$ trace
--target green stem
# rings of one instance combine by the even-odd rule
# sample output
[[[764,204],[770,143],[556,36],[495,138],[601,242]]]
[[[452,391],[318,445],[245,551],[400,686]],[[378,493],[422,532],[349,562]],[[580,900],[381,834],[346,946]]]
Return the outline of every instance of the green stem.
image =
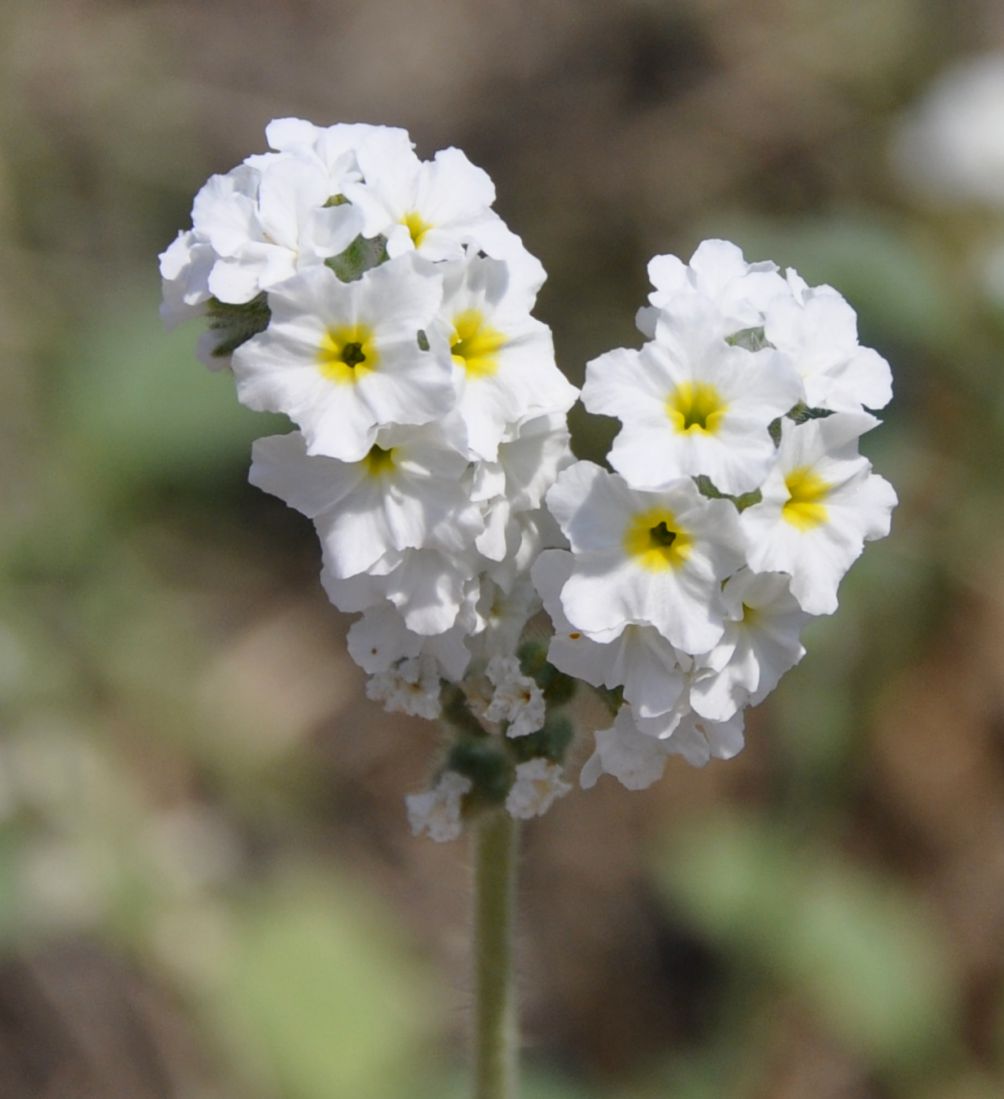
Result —
[[[474,867],[474,1099],[516,1099],[517,1057],[516,1052],[517,1030],[513,970],[513,927],[517,834],[516,823],[503,808],[485,813],[474,826],[473,843]]]

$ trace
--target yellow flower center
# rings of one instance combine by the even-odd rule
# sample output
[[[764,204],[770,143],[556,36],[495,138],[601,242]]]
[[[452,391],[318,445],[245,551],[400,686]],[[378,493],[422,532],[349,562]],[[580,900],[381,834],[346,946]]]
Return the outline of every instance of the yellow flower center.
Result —
[[[625,531],[623,541],[626,552],[648,571],[657,572],[680,567],[688,559],[693,543],[692,536],[680,527],[672,512],[664,508],[654,508],[635,515]]]
[[[451,354],[454,362],[465,370],[469,377],[484,377],[494,375],[499,368],[498,353],[508,343],[505,335],[488,324],[479,309],[469,309],[454,317],[453,331],[450,341]]]
[[[433,228],[432,224],[424,220],[420,214],[416,211],[412,211],[404,215],[401,221],[408,229],[415,248],[419,248],[429,230]]]
[[[353,384],[376,368],[379,357],[375,344],[373,330],[366,324],[337,326],[327,329],[322,338],[317,357],[319,368],[325,377],[338,384]]]
[[[374,444],[363,460],[368,475],[375,478],[388,473],[395,468],[394,448],[385,449]]]
[[[667,399],[666,407],[668,418],[677,432],[714,434],[718,430],[722,418],[729,407],[715,387],[711,383],[698,382],[682,382],[673,391]]]
[[[806,467],[801,467],[793,470],[785,477],[785,483],[790,497],[783,506],[782,512],[784,519],[799,530],[808,531],[826,522],[828,515],[824,502],[832,486]]]

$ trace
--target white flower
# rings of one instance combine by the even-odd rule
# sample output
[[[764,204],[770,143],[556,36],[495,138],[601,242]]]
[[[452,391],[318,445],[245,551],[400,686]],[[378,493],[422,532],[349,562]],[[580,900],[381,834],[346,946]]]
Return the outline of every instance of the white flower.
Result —
[[[349,652],[355,662],[370,674],[389,671],[398,661],[427,654],[437,661],[440,677],[457,684],[462,679],[470,661],[470,654],[464,642],[466,632],[460,627],[454,627],[440,634],[429,636],[423,636],[408,630],[400,614],[391,604],[386,602],[367,609],[348,631],[347,642]]]
[[[486,674],[494,689],[491,700],[485,711],[484,717],[491,722],[508,722],[506,732],[509,737],[525,736],[542,729],[546,716],[546,706],[541,689],[533,679],[523,674],[516,657],[499,655],[492,658],[487,665]]]
[[[730,759],[740,752],[744,746],[743,715],[741,711],[722,721],[709,720],[692,711],[646,719],[632,713],[638,733],[657,740],[668,753],[682,756],[691,766],[704,767],[712,758]]]
[[[766,338],[788,358],[804,384],[806,404],[811,408],[839,411],[860,411],[861,406],[875,410],[883,407],[892,399],[891,373],[888,363],[874,350],[858,345],[856,313],[839,293],[829,286],[809,287],[795,271],[788,269],[788,293],[777,296],[769,306],[764,327]]]
[[[433,788],[418,794],[408,795],[406,799],[409,822],[413,835],[427,834],[430,838],[438,842],[446,842],[458,837],[462,831],[461,811],[463,798],[472,788],[471,780],[452,771],[445,771]]]
[[[333,604],[341,610],[348,612],[362,611],[388,600],[398,609],[408,629],[425,636],[443,633],[455,625],[464,608],[473,608],[479,598],[478,563],[474,555],[448,554],[431,548],[388,552],[365,573],[346,578],[339,578],[325,557],[321,575],[322,586]]]
[[[678,295],[670,310],[660,314],[655,339],[638,351],[618,349],[589,362],[582,399],[590,411],[619,418],[624,426],[616,438],[608,460],[636,488],[659,489],[678,477],[705,475],[725,494],[740,494],[754,490],[764,478],[774,458],[775,447],[768,426],[798,403],[803,393],[797,377],[783,358],[771,350],[751,351],[727,344],[715,330],[713,308],[700,294]]]
[[[568,620],[561,605],[560,594],[574,567],[572,554],[552,549],[541,554],[533,566],[532,576],[554,626],[554,633],[549,646],[548,659],[556,668],[595,687],[624,688],[624,697],[640,715],[647,717],[665,714],[678,705],[688,683],[684,673],[692,664],[691,658],[678,652],[653,626],[629,625],[610,640],[602,640],[606,634],[589,636],[574,627]]]
[[[437,661],[428,652],[416,657],[403,659],[386,671],[373,674],[367,682],[366,693],[371,700],[383,702],[385,710],[389,712],[400,712],[433,720],[439,717],[441,710],[441,686]]]
[[[480,579],[480,595],[476,606],[477,624],[473,632],[477,635],[472,640],[472,653],[486,662],[496,655],[511,655],[517,647],[526,623],[540,609],[540,603],[529,577],[524,574],[514,580],[506,590],[485,574]]]
[[[365,182],[348,185],[346,195],[363,215],[365,236],[381,234],[387,239],[387,252],[392,257],[414,249],[430,260],[456,259],[462,255],[467,242],[473,242],[491,255],[495,251],[491,246],[501,220],[490,208],[495,198],[495,186],[486,172],[472,164],[461,150],[450,148],[439,151],[431,162],[424,162],[412,153],[377,145],[366,145],[359,150],[358,160]]]
[[[545,814],[556,799],[565,796],[572,788],[563,778],[562,767],[543,758],[536,758],[516,765],[515,780],[508,794],[505,805],[510,815],[518,819],[528,819]]]
[[[619,711],[612,727],[595,733],[595,752],[581,769],[580,782],[584,789],[592,787],[602,773],[613,775],[628,789],[645,789],[661,778],[669,755],[680,755],[693,766],[703,766],[712,758],[729,759],[743,748],[743,726],[741,713],[726,722],[709,722],[691,713],[675,724],[670,735],[661,737],[662,719],[638,720],[630,707],[625,705]]]
[[[588,462],[579,462],[563,472],[547,496],[547,504],[568,539],[575,559],[573,569],[561,592],[561,603],[568,620],[578,629],[591,634],[606,634],[605,641],[630,624],[654,626],[671,644],[687,653],[706,652],[718,642],[723,631],[723,607],[720,594],[721,582],[742,563],[743,542],[733,505],[727,501],[703,499],[691,480],[678,480],[659,493],[634,491],[621,479]]]
[[[177,237],[159,257],[160,272],[162,277],[163,302],[160,311],[161,318],[169,330],[194,316],[202,314],[205,304],[211,296],[208,286],[208,279],[216,259],[216,254],[208,243],[200,239],[192,230],[180,232]]]
[[[838,413],[798,425],[784,420],[777,464],[762,489],[762,501],[742,512],[741,523],[747,535],[749,565],[755,572],[785,572],[791,576],[791,591],[803,609],[811,614],[830,614],[837,608],[837,587],[844,574],[863,549],[863,542],[887,536],[897,495],[887,481],[871,472],[871,464],[857,452],[857,438],[879,421],[864,413]]]
[[[613,727],[595,732],[595,751],[583,766],[580,776],[580,783],[583,788],[591,788],[603,773],[614,775],[627,789],[640,790],[649,787],[662,777],[669,753],[666,742],[639,732],[629,709],[626,705],[618,712]]]
[[[179,265],[177,243],[162,256],[161,272],[166,281],[181,281],[185,297],[206,300],[210,295],[227,304],[243,304],[302,269],[342,252],[362,230],[362,214],[347,204],[331,206],[325,204],[341,186],[317,161],[292,155],[271,154],[258,159],[257,165],[243,164],[224,175],[213,175],[196,196],[192,209],[191,262]]]
[[[268,294],[272,317],[268,329],[242,345],[234,354],[233,365],[239,400],[255,410],[284,412],[303,430],[309,454],[322,454],[348,462],[361,461],[375,444],[378,428],[394,424],[422,424],[441,418],[454,401],[449,364],[419,346],[418,332],[428,326],[441,300],[441,281],[431,268],[405,256],[377,267],[350,284],[342,283],[324,265],[306,269]]]
[[[466,449],[471,457],[494,462],[507,429],[530,416],[569,410],[578,393],[556,366],[550,328],[530,315],[537,289],[519,281],[511,265],[490,258],[476,257],[436,266],[444,278],[443,300],[436,321],[428,333],[431,344],[452,361],[457,396],[455,409],[445,429],[452,431],[458,449]]]
[[[356,182],[362,176],[358,166],[358,151],[367,146],[379,146],[386,157],[411,155],[413,146],[407,131],[401,128],[363,124],[337,124],[327,127],[319,127],[307,121],[295,118],[284,118],[271,121],[266,128],[266,138],[271,149],[314,159],[323,167],[336,190],[328,191],[333,197],[349,182]],[[266,162],[272,159],[269,153],[260,158],[250,157],[245,162],[255,164],[259,159]]]
[[[283,500],[314,521],[325,549],[328,566],[339,579],[368,570],[389,551],[422,548],[463,551],[483,528],[478,508],[467,500],[461,478],[468,464],[463,457],[444,447],[434,426],[414,428],[389,428],[378,433],[376,443],[361,461],[350,463],[308,453],[300,432],[260,439],[253,445],[249,482]]]
[[[1004,103],[1004,54],[994,53],[964,60],[942,73],[903,123],[893,150],[894,162],[904,183],[912,189],[941,200],[979,203],[1000,209],[1004,206]]]
[[[638,315],[638,327],[646,336],[653,337],[659,310],[671,308],[680,297],[686,297],[697,290],[714,308],[712,323],[717,336],[726,337],[743,330],[761,326],[767,301],[785,288],[775,264],[768,261],[749,264],[738,247],[727,241],[711,239],[700,243],[687,266],[674,255],[658,255],[649,262],[648,273],[655,290],[649,297],[652,307],[642,309]]]
[[[789,577],[774,573],[756,574],[744,568],[724,584],[723,595],[727,610],[724,636],[716,649],[700,662],[708,666],[708,674],[696,676],[690,689],[690,704],[702,717],[725,722],[746,704],[757,705],[776,686],[782,675],[800,661],[805,651],[799,640],[800,633],[810,616],[801,610],[789,589]]]

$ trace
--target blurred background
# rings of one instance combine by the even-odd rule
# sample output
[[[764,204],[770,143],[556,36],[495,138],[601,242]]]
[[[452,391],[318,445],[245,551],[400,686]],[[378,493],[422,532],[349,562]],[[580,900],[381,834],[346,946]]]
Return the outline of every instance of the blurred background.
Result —
[[[553,326],[560,364],[577,381],[589,356],[637,340],[632,320],[647,291],[646,259],[719,235],[840,289],[859,310],[862,339],[892,360],[898,396],[866,450],[901,494],[892,537],[870,548],[843,584],[840,613],[809,630],[809,654],[751,719],[745,753],[699,772],[675,762],[657,787],[633,794],[607,778],[526,828],[520,907],[527,1099],[995,1099],[1004,1093],[1004,571],[1001,567],[1004,380],[1004,13],[999,0],[657,0],[524,2],[7,0],[0,11],[0,1097],[11,1099],[441,1099],[463,1095],[468,883],[464,844],[438,845],[409,836],[402,797],[425,784],[437,736],[430,725],[381,713],[343,649],[346,621],[325,602],[311,525],[245,483],[250,441],[276,425],[236,406],[228,377],[211,375],[193,358],[197,326],[166,335],[159,324],[156,256],[188,222],[192,195],[207,177],[264,148],[263,126],[274,115],[406,125],[424,156],[455,143],[496,179],[500,211],[550,271],[537,314]],[[604,440],[577,421],[578,453],[596,455]]]

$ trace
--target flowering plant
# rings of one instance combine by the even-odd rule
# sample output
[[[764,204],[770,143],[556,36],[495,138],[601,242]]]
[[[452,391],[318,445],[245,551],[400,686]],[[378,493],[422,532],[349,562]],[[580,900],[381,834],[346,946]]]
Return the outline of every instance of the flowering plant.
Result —
[[[890,369],[877,353],[858,344],[855,313],[838,293],[765,262],[751,264],[729,242],[705,240],[687,263],[663,254],[648,265],[653,291],[637,319],[644,345],[605,352],[588,364],[582,400],[588,410],[621,421],[606,468],[573,458],[565,416],[580,394],[557,369],[550,329],[531,314],[545,271],[491,207],[495,191],[489,176],[453,147],[421,161],[404,130],[362,125],[319,126],[284,118],[266,128],[270,150],[210,179],[194,200],[192,223],[160,256],[167,323],[199,315],[209,322],[198,352],[209,367],[232,370],[239,401],[254,409],[285,413],[297,429],[254,444],[250,480],[313,520],[321,542],[323,587],[335,607],[360,615],[348,633],[349,653],[369,676],[367,694],[388,708],[443,721],[449,739],[430,788],[407,799],[412,828],[440,841],[457,837],[466,821],[484,822],[481,869],[508,865],[504,836],[511,819],[538,816],[572,788],[564,773],[574,729],[565,709],[579,681],[600,692],[612,715],[578,777],[585,788],[607,772],[632,789],[649,786],[675,753],[694,765],[735,755],[743,746],[743,710],[760,702],[804,653],[799,634],[812,616],[834,613],[841,579],[868,541],[887,535],[896,494],[857,449],[891,395]],[[504,880],[482,926],[481,957],[506,904]],[[525,628],[544,609],[552,626],[546,642]],[[491,1016],[490,966],[483,1006]]]

